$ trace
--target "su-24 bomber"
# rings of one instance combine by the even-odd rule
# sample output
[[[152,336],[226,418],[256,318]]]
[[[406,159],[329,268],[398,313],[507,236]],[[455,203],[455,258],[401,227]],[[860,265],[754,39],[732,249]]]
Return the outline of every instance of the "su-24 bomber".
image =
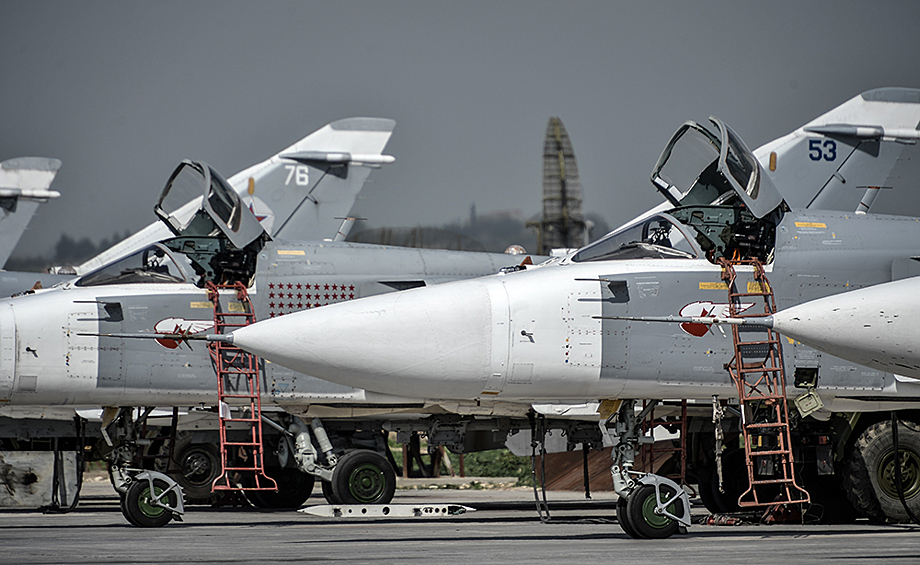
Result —
[[[668,199],[668,205],[567,256],[514,272],[351,302],[262,321],[220,338],[271,361],[334,382],[397,394],[411,393],[432,400],[487,399],[514,402],[610,402],[612,424],[618,437],[612,469],[622,528],[635,537],[665,538],[688,524],[688,495],[672,480],[632,470],[640,434],[634,407],[639,399],[688,399],[714,403],[714,413],[690,418],[689,465],[707,508],[725,511],[744,506],[809,503],[829,520],[844,520],[861,514],[877,520],[908,518],[899,495],[916,514],[920,507],[920,426],[916,412],[920,389],[916,380],[823,354],[793,339],[780,340],[772,330],[698,323],[664,324],[635,320],[644,317],[766,316],[803,302],[914,275],[920,251],[920,218],[867,214],[879,182],[853,180],[872,167],[852,167],[868,155],[883,155],[886,140],[910,145],[920,138],[915,113],[906,125],[857,120],[804,127],[808,139],[793,148],[807,163],[838,165],[809,184],[796,181],[800,171],[787,170],[778,150],[758,159],[726,125],[714,117],[710,127],[688,122],[674,134],[652,172],[652,183]],[[882,89],[863,93],[855,102],[879,101],[895,109],[917,108],[920,90]],[[715,428],[730,439],[724,440],[706,423],[726,409],[723,400],[744,397],[733,419],[725,416]],[[892,449],[890,410],[909,423],[902,431],[901,453]],[[786,408],[785,394],[796,395],[795,409]],[[848,197],[854,206],[842,212],[837,205]]]
[[[0,327],[5,345],[0,367],[9,406],[211,406],[216,403],[213,368],[204,347],[193,349],[186,337],[214,331],[213,307],[201,286],[209,282],[242,282],[253,301],[256,318],[287,318],[296,309],[335,310],[327,304],[389,291],[409,289],[471,276],[520,269],[520,257],[401,249],[328,242],[286,242],[265,234],[216,173],[202,163],[184,162],[172,176],[156,209],[176,236],[52,290],[18,298],[0,306]],[[265,404],[276,409],[270,416],[279,428],[269,460],[269,474],[281,479],[279,493],[253,492],[255,500],[265,505],[299,505],[313,487],[313,475],[323,478],[324,493],[331,501],[374,502],[392,497],[392,466],[386,461],[382,430],[425,431],[432,445],[447,445],[456,452],[500,446],[509,431],[528,426],[527,413],[533,409],[553,415],[574,412],[571,398],[557,394],[515,400],[508,393],[515,384],[532,384],[540,368],[508,378],[500,373],[485,375],[474,392],[434,394],[429,401],[414,400],[423,394],[371,382],[368,391],[333,384],[266,362],[260,375]],[[864,93],[756,152],[773,179],[805,178],[786,199],[802,208],[820,202],[829,208],[848,210],[871,206],[872,186],[883,186],[913,126],[920,118],[915,91],[885,89]],[[207,498],[219,467],[217,449],[197,432],[183,434],[173,447],[183,470],[176,477],[191,497]],[[115,446],[110,456],[117,470],[133,457],[139,444],[150,443],[149,452],[165,448],[141,436],[130,409],[112,409],[103,423]],[[138,525],[161,525],[176,508],[165,499],[146,505],[143,481],[135,481],[135,496],[126,495],[129,520]],[[553,424],[567,427],[569,443],[599,446],[604,435],[595,421]],[[184,187],[206,193],[200,210],[171,206]],[[407,359],[418,359],[432,336],[416,336],[399,345]],[[364,332],[358,327],[340,337],[360,354]],[[387,365],[392,358],[385,354],[380,361],[362,356],[365,373]],[[588,400],[591,414],[600,395],[585,394],[583,386],[575,405]],[[514,344],[497,341],[486,350],[499,355]],[[464,347],[463,340],[441,343],[443,354]],[[222,293],[221,310],[237,305],[233,293]],[[159,342],[132,339],[142,333],[159,335]],[[698,252],[700,245],[686,241],[684,253]],[[741,225],[758,223],[736,210]],[[520,336],[536,345],[532,331]],[[406,354],[406,342],[421,346]],[[141,506],[155,515],[137,515]],[[702,128],[692,128],[696,136],[705,137]],[[450,374],[443,366],[431,374]],[[854,196],[853,185],[864,188]]]
[[[125,470],[145,444],[147,454],[170,453],[169,462],[160,461],[161,469],[172,471],[177,463],[179,482],[192,501],[212,501],[212,486],[223,470],[216,428],[200,430],[202,420],[218,420],[211,411],[195,411],[184,419],[190,426],[175,442],[151,441],[142,430],[154,408],[142,409],[140,418],[131,406],[184,408],[217,404],[213,359],[205,347],[192,348],[178,339],[148,341],[91,337],[88,332],[108,331],[193,333],[215,328],[216,319],[210,284],[240,283],[252,300],[251,312],[265,318],[361,296],[493,273],[525,260],[517,255],[397,248],[329,241],[287,241],[273,238],[236,191],[206,164],[186,160],[173,172],[154,210],[176,237],[150,245],[52,289],[31,292],[0,304],[7,342],[4,366],[10,368],[2,394],[7,403],[3,413],[22,416],[73,415],[73,407],[107,406],[101,433],[108,445],[116,487],[126,493],[125,515],[134,525],[160,525],[173,514],[143,503],[145,479],[162,480],[158,471],[137,475]],[[311,494],[315,475],[324,479],[323,491],[330,501],[359,502],[390,501],[395,487],[395,475],[378,418],[370,426],[357,416],[433,410],[420,400],[362,391],[325,382],[268,363],[259,369],[266,402],[273,406],[271,443],[277,447],[266,464],[279,489],[251,493],[254,503],[265,506],[298,506]],[[384,157],[341,153],[333,160],[326,151],[296,153],[297,160],[312,167],[303,176],[364,180],[354,169],[363,164],[385,162]],[[502,445],[490,438],[494,423],[456,422],[447,417],[445,434],[461,425],[473,447]],[[234,291],[221,291],[218,311],[236,313],[244,302]],[[316,413],[351,416],[350,420],[325,427]],[[41,334],[40,342],[29,345],[22,358],[17,344]],[[453,412],[477,410],[454,403]],[[181,512],[183,499],[178,497],[171,509]],[[381,119],[388,137],[393,122]],[[451,445],[460,452],[465,446],[453,439]],[[530,406],[514,407],[519,416]],[[370,119],[362,119],[361,127],[367,131]],[[292,152],[282,152],[281,158],[292,159]],[[229,430],[232,437],[249,431]]]
[[[396,124],[393,120],[377,118],[349,118],[330,123],[265,160],[238,173],[229,179],[229,184],[268,234],[289,239],[344,239],[353,222],[347,215],[371,170],[394,160],[392,156],[382,154]],[[81,265],[54,269],[60,274],[21,273],[5,271],[0,274],[0,291],[6,296],[36,288],[53,286],[139,251],[171,233],[166,225],[158,221]],[[74,432],[69,425],[75,415],[74,408],[56,408],[49,406],[19,406],[5,402],[0,411],[0,437],[11,438],[4,442],[4,450],[10,450],[10,441],[24,440],[26,446],[38,438],[53,437],[61,439],[60,445],[72,444]],[[0,505],[38,505],[52,504],[50,481],[60,475],[48,465],[38,464],[49,454],[39,453],[23,457],[22,453],[5,451],[1,457],[14,469],[9,478],[17,487],[9,490],[9,496],[0,496]],[[58,196],[47,190],[60,161],[35,158],[10,160],[3,163],[3,204],[21,217],[33,209],[17,203],[12,191],[22,200],[24,191],[29,199]],[[202,197],[199,193],[193,201],[183,203],[174,196],[178,214],[194,213]],[[37,473],[38,481],[20,484],[15,482],[21,469],[25,477],[30,469],[43,469]],[[71,499],[76,503],[77,486],[73,477],[69,494],[61,494],[58,498],[66,505]],[[189,464],[200,474],[202,466],[197,459]],[[16,219],[10,212],[1,227],[12,226],[8,219]],[[79,413],[91,418],[98,409]]]

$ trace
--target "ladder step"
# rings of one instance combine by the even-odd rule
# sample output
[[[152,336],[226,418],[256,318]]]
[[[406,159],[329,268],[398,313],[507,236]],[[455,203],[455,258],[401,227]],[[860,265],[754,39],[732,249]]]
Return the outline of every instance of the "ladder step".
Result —
[[[763,485],[788,484],[794,484],[794,479],[790,478],[781,478],[783,479],[761,480],[756,480],[752,481],[752,486]]]
[[[743,426],[747,429],[754,429],[777,428],[781,428],[788,427],[788,422],[777,422],[775,423],[758,423],[746,424]]]
[[[792,451],[787,449],[785,450],[751,451],[750,455],[753,457],[765,456],[780,455],[789,455]]]

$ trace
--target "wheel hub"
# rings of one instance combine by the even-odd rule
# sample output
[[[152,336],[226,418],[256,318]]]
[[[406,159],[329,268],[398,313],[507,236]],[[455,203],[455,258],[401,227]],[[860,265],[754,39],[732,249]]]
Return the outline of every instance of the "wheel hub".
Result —
[[[651,526],[655,528],[663,528],[667,526],[671,523],[671,519],[664,515],[656,512],[657,504],[655,493],[653,492],[643,501],[642,510],[643,516],[646,522]],[[661,494],[663,502],[668,503],[673,497],[670,493],[662,491]],[[672,514],[676,511],[673,503],[665,508]]]
[[[901,475],[901,482],[905,499],[909,499],[920,493],[920,457],[911,450],[899,449],[898,453]],[[882,458],[879,464],[877,475],[880,488],[889,496],[893,498],[898,498],[898,494],[894,452],[893,448]]]
[[[349,484],[349,488],[353,496],[358,499],[367,502],[373,502],[379,497],[384,488],[385,478],[383,472],[375,466],[370,464],[364,464],[357,467],[353,472],[350,478]]]

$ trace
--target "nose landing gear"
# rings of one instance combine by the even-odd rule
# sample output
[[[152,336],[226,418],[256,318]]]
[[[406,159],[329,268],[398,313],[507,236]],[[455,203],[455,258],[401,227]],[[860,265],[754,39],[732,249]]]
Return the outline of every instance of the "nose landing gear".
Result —
[[[628,535],[636,539],[665,539],[676,533],[686,533],[690,523],[690,508],[689,497],[680,485],[670,479],[649,473],[645,474],[632,470],[641,435],[639,424],[654,404],[650,403],[648,407],[637,416],[634,411],[635,401],[627,400],[622,402],[618,410],[611,419],[615,418],[615,430],[618,441],[613,450],[613,464],[611,469],[615,491],[620,498],[617,507],[617,520]]]

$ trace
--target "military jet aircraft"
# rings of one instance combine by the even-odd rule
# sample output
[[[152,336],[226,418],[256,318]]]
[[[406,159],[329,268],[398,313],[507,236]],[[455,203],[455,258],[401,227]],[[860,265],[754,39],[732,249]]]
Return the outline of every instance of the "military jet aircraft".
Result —
[[[184,236],[150,248],[126,262],[118,261],[56,291],[10,302],[13,315],[6,315],[6,336],[16,327],[15,349],[24,351],[13,371],[10,405],[78,404],[124,406],[137,405],[184,406],[215,403],[212,369],[204,350],[187,351],[186,334],[213,331],[213,308],[196,282],[238,279],[251,284],[249,291],[259,318],[286,315],[291,311],[386,291],[407,289],[473,275],[496,272],[501,266],[519,268],[520,258],[446,253],[327,243],[295,244],[267,240],[221,187],[218,175],[205,166],[187,162],[173,175],[159,207],[161,217]],[[386,420],[387,427],[402,432],[425,430],[431,444],[448,445],[456,451],[499,445],[485,436],[511,429],[502,417],[499,422],[456,417],[471,414],[519,417],[525,427],[529,403],[505,402],[501,397],[502,378],[483,381],[479,398],[440,399],[435,405],[414,399],[412,393],[401,397],[336,386],[267,363],[263,383],[267,401],[295,416],[282,418],[295,425],[297,416],[351,416],[351,421],[328,421],[337,456],[350,448],[377,444],[380,434],[356,435],[355,430],[380,430],[380,420],[367,424],[359,419],[390,412],[451,413],[424,421],[405,415]],[[917,112],[918,105],[901,104],[859,97],[805,126],[821,127],[848,118],[884,124],[883,130],[900,125],[906,116]],[[179,442],[176,459],[184,463],[186,491],[201,497],[209,494],[217,457],[214,448],[197,436]],[[802,165],[800,149],[825,136],[800,129],[764,148],[763,159],[774,162],[776,170],[786,175]],[[213,216],[172,212],[173,187],[215,188]],[[849,162],[884,160],[884,175],[896,161],[897,152],[884,150],[870,153],[857,149],[866,143],[887,148],[889,144],[858,137],[854,143],[841,144],[838,154]],[[317,439],[308,437],[302,447],[311,454],[295,465],[328,479],[331,467]],[[121,337],[94,338],[83,334],[143,332],[173,332],[172,337],[161,337],[162,346]],[[812,161],[805,155],[805,162],[821,169],[825,177],[807,198],[812,198],[841,165],[833,160]],[[284,494],[309,492],[301,473],[286,473],[277,461],[276,473],[284,473],[294,484]],[[43,338],[51,348],[38,357],[34,338],[54,335],[53,327],[66,327],[65,339]],[[380,490],[360,493],[360,501],[379,500]],[[595,442],[594,435],[568,434],[569,440]],[[283,436],[278,443],[280,453],[295,450]],[[333,484],[350,476],[346,471],[332,472]],[[39,311],[59,314],[65,318],[42,320]],[[378,459],[373,462],[382,472],[386,466]]]
[[[794,373],[794,380],[823,402],[823,408],[781,424],[793,429],[807,485],[830,513],[842,481],[858,511],[875,518],[898,517],[879,509],[878,501],[893,494],[865,479],[869,444],[881,411],[915,408],[920,385],[792,343],[749,341],[712,327],[695,324],[668,325],[617,319],[626,316],[693,316],[745,312],[770,295],[781,309],[809,300],[892,280],[893,266],[909,263],[920,251],[920,219],[869,214],[855,202],[851,212],[791,208],[784,195],[801,196],[803,189],[785,175],[781,193],[757,158],[726,125],[714,117],[710,128],[691,122],[681,127],[668,143],[652,173],[652,183],[668,199],[671,208],[640,219],[571,254],[525,270],[345,303],[264,321],[232,332],[232,343],[273,362],[335,382],[368,389],[435,399],[503,399],[514,402],[681,398],[702,400],[737,397],[739,388],[724,368],[743,355],[782,360]],[[630,449],[615,450],[614,484],[624,499],[623,528],[636,537],[667,537],[686,521],[688,502],[677,485],[657,477],[631,474]],[[853,127],[830,124],[806,129],[814,133],[800,157],[817,163],[837,158],[842,147],[856,148],[852,156],[887,138],[910,144],[920,137],[917,128]],[[731,497],[752,491],[757,474],[771,475],[792,464],[790,446],[781,465],[773,451],[752,460],[763,462],[746,492],[700,493],[715,506],[731,506]],[[708,484],[717,454],[730,475],[744,476],[745,459],[709,450],[693,456],[699,482]],[[882,89],[861,95],[901,105],[920,103],[918,90]],[[920,505],[920,476],[908,485],[909,504]],[[621,403],[620,423],[632,419],[632,403]],[[795,483],[790,471],[771,482]],[[777,441],[778,433],[751,435]],[[741,278],[726,282],[727,271]],[[630,437],[628,424],[620,440]],[[752,425],[748,414],[741,427]]]
[[[3,335],[0,394],[8,406],[210,406],[216,404],[214,367],[207,348],[189,346],[181,336],[214,330],[217,321],[207,285],[244,281],[257,318],[279,317],[300,309],[310,309],[358,297],[490,273],[522,263],[522,256],[384,247],[331,241],[293,242],[273,239],[223,178],[204,163],[185,161],[174,171],[154,210],[176,235],[59,286],[0,302],[0,331]],[[326,383],[267,363],[259,378],[267,405],[289,411],[272,414],[281,423],[279,445],[291,451],[272,462],[270,472],[282,481],[281,493],[255,492],[262,505],[299,505],[311,492],[314,474],[322,478],[329,498],[351,503],[389,500],[395,487],[392,464],[379,453],[387,453],[378,422],[369,434],[355,416],[409,411],[417,415],[432,409],[414,398],[372,393]],[[210,443],[195,441],[191,434],[173,449],[184,468],[185,489],[192,497],[209,496],[213,481],[220,473],[219,455]],[[309,427],[298,418],[325,409],[353,417],[349,423],[323,429],[320,418],[313,418]],[[154,341],[94,336],[136,332],[177,334],[174,338]],[[190,191],[198,191],[201,208],[194,216],[170,202],[185,202]],[[221,308],[231,312],[241,304],[234,291],[223,291]],[[128,431],[123,438],[124,460],[140,438]],[[366,487],[359,479],[370,469],[374,480]],[[119,416],[130,421],[131,411],[121,410]],[[475,406],[468,409],[481,413],[492,409]],[[451,421],[451,426],[466,428],[466,422]],[[454,403],[453,411],[464,411],[460,403]],[[114,425],[130,429],[132,421]],[[143,517],[131,521],[148,526]],[[529,407],[516,408],[521,416]]]

